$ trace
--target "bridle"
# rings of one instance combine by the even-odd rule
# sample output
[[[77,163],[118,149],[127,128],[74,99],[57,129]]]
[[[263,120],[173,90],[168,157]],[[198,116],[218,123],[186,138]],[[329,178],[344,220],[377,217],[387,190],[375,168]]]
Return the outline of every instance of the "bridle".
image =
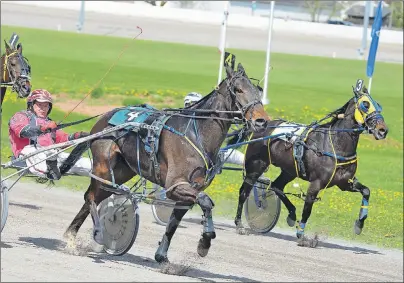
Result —
[[[233,101],[236,105],[239,111],[240,113],[241,111],[242,120],[251,122],[252,118],[252,113],[250,113],[250,116],[248,120],[248,110],[249,112],[250,108],[254,108],[257,105],[263,105],[261,99],[257,94],[257,97],[253,100],[244,105],[241,103],[235,91],[235,81],[238,79],[243,79],[241,78],[249,79],[244,76],[242,72],[236,72],[234,76],[232,76],[230,80],[226,80],[227,84],[226,88],[230,93]]]

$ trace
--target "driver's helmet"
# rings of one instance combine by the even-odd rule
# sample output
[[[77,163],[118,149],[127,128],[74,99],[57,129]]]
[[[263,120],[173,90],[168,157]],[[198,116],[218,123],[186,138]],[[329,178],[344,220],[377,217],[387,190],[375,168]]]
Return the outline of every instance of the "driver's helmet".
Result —
[[[49,108],[48,116],[52,109],[53,100],[51,95],[47,90],[43,89],[34,89],[27,98],[27,109],[31,109],[35,101],[42,102],[46,102],[50,103]]]
[[[191,92],[187,94],[184,99],[184,107],[188,107],[197,102],[203,97],[202,95],[196,92]]]

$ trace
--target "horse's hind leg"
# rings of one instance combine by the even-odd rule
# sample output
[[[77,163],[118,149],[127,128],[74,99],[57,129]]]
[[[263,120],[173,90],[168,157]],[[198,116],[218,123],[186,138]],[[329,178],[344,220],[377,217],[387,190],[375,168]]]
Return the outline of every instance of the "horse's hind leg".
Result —
[[[241,235],[246,234],[245,226],[243,226],[241,216],[244,204],[252,189],[254,184],[256,183],[260,176],[264,173],[265,169],[269,167],[269,161],[268,156],[263,156],[264,160],[256,159],[252,161],[248,160],[246,162],[246,176],[241,187],[240,186],[239,195],[236,216],[235,218],[236,232]]]
[[[89,214],[90,212],[90,208],[89,203],[87,200],[87,195],[90,190],[91,186],[92,185],[90,185],[84,197],[85,202],[82,207],[69,226],[65,232],[63,236],[68,239],[72,237],[73,238],[75,238],[80,228]]]
[[[311,214],[312,208],[315,201],[320,190],[319,188],[323,187],[325,187],[320,185],[320,182],[316,181],[312,182],[311,182],[306,196],[302,214],[302,216],[301,220],[298,225],[297,228],[296,234],[298,238],[303,238],[304,234],[304,230],[307,222]]]
[[[170,245],[171,240],[175,232],[183,217],[189,209],[179,209],[175,208],[172,213],[168,222],[166,226],[166,230],[165,234],[164,234],[161,242],[159,242],[159,246],[155,254],[155,260],[160,263],[161,262],[168,262],[167,252]]]
[[[277,193],[276,190],[283,192],[286,185],[295,179],[296,177],[291,175],[285,171],[283,170],[282,169],[281,173],[275,180],[271,185],[271,188],[275,189],[276,194],[283,203],[288,210],[288,215],[286,220],[289,226],[292,227],[296,224],[296,207],[294,206],[286,195],[282,193]]]
[[[135,174],[128,166],[120,155],[118,147],[114,144],[111,145],[112,141],[104,141],[100,140],[94,142],[94,147],[92,146],[93,155],[94,159],[93,164],[93,174],[105,180],[111,180],[111,175],[110,168],[112,168],[114,175],[116,184],[123,184],[132,178]],[[75,237],[79,229],[87,217],[90,212],[91,214],[94,225],[93,236],[99,244],[102,240],[102,231],[97,210],[97,205],[112,194],[112,193],[102,189],[102,183],[94,179],[91,179],[91,183],[87,191],[84,196],[85,203],[68,228],[65,233],[66,238],[71,235]],[[108,155],[108,150],[110,147],[111,152]],[[102,146],[98,147],[101,143]],[[107,150],[103,150],[105,147]]]
[[[242,222],[241,216],[244,204],[246,200],[249,195],[254,183],[254,180],[253,180],[247,175],[243,182],[242,186],[240,188],[239,192],[239,196],[236,215],[235,219],[236,231],[238,234],[242,235],[246,234],[245,228]]]
[[[368,214],[368,208],[370,196],[370,189],[366,186],[360,183],[356,177],[355,176],[351,182],[349,182],[349,181],[345,184],[341,186],[341,184],[339,187],[342,191],[359,192],[361,193],[363,197],[360,210],[358,219],[355,222],[354,228],[355,232],[357,235],[361,234],[366,219]]]

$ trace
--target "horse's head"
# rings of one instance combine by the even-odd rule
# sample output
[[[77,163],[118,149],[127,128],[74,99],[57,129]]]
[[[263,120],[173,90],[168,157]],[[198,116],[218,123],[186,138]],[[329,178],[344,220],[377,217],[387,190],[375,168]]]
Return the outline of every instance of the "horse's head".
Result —
[[[381,105],[373,99],[364,85],[363,80],[359,79],[357,82],[356,87],[353,87],[354,98],[352,99],[354,104],[354,119],[359,125],[364,127],[370,132],[374,135],[375,139],[378,140],[386,138],[388,132],[388,128],[381,113],[382,109]]]
[[[241,113],[241,118],[246,121],[248,125],[252,127],[256,132],[265,129],[268,120],[271,120],[265,111],[261,99],[260,92],[256,86],[254,86],[248,77],[242,65],[239,63],[236,72],[230,66],[226,66],[227,80],[227,91],[231,94],[233,105],[231,110],[239,110]]]
[[[20,42],[16,47],[9,45],[5,40],[6,53],[1,57],[2,73],[2,86],[12,86],[12,91],[16,91],[20,98],[24,98],[28,96],[31,90],[31,86],[30,77],[31,69],[28,63],[26,58],[22,54],[22,46]]]

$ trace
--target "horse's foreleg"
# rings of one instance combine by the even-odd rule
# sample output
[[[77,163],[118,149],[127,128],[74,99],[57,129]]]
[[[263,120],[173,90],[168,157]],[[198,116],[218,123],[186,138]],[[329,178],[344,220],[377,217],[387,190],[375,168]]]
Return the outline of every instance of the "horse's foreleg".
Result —
[[[201,239],[199,241],[197,251],[200,256],[203,257],[207,255],[211,244],[211,240],[216,238],[216,235],[213,222],[213,217],[212,212],[214,205],[213,201],[205,192],[201,192],[197,195],[196,202],[201,208],[204,214],[203,217],[203,230]]]
[[[188,210],[189,209],[177,209],[175,208],[172,213],[166,227],[166,231],[164,235],[163,236],[162,241],[159,242],[159,246],[155,254],[155,260],[160,263],[163,262],[168,262],[167,252],[170,245],[171,240],[177,228],[181,221],[181,220]]]
[[[307,196],[306,196],[304,205],[302,215],[301,221],[298,223],[297,227],[297,231],[296,233],[298,238],[302,238],[304,234],[304,230],[306,226],[307,221],[309,218],[311,214],[312,208],[315,201],[319,192],[318,187],[318,186],[314,185],[318,182],[314,183],[311,183],[309,188],[307,192]]]
[[[363,196],[358,220],[355,221],[355,232],[358,236],[361,233],[364,226],[364,223],[366,219],[368,214],[368,210],[370,195],[370,189],[362,184],[355,178],[354,177],[353,183],[353,187],[357,190],[359,190],[362,195]]]
[[[354,177],[352,181],[353,182],[348,182],[343,186],[339,186],[342,191],[359,192],[361,193],[363,197],[362,199],[361,206],[358,219],[355,222],[354,228],[355,232],[357,235],[361,234],[366,219],[368,214],[368,210],[370,195],[370,189],[366,186],[360,183],[356,177]]]

